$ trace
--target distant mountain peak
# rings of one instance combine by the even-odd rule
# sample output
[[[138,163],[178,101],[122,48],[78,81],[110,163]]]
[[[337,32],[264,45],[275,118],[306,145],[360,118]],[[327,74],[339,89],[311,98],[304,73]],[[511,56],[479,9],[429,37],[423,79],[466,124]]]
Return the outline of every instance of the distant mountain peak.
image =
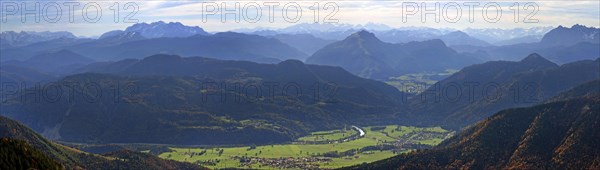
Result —
[[[355,34],[361,37],[369,38],[373,37],[374,39],[375,35],[375,34],[365,30],[362,30],[355,33]]]
[[[361,30],[353,34],[346,38],[347,40],[350,39],[354,39],[361,40],[369,42],[373,42],[373,41],[377,42],[381,42],[375,35],[375,34],[365,30]]]
[[[302,61],[293,59],[289,59],[284,61],[283,61],[278,64],[279,66],[294,67],[304,67],[305,65]]]
[[[156,21],[158,22],[146,23],[137,23],[126,28],[123,32],[138,32],[143,36],[149,38],[172,37],[187,37],[195,35],[210,35],[201,28],[197,26],[186,26],[179,22],[172,22]]]
[[[374,35],[374,34],[368,31],[363,29],[364,30],[361,30],[355,33],[362,35]]]
[[[234,32],[230,31],[227,31],[223,32],[219,32],[213,35],[213,36],[220,37],[230,37],[247,36],[256,36],[254,35],[249,34]]]
[[[466,33],[462,31],[453,31],[448,33],[438,37],[438,38],[442,40],[449,45],[464,45],[483,46],[487,46],[491,45],[487,42],[473,37]]]
[[[578,28],[589,28],[583,25],[577,24],[576,24],[572,26],[571,29]]]
[[[457,35],[470,36],[468,34],[462,31],[454,31],[447,34],[451,35],[453,34]]]
[[[99,37],[99,40],[103,41],[104,43],[111,44],[118,44],[126,42],[135,41],[139,40],[148,39],[142,35],[138,32],[127,32],[119,30],[115,30],[105,33]]]
[[[551,67],[558,66],[558,65],[548,60],[540,55],[536,53],[532,53],[520,61],[520,63],[522,63],[530,65],[544,66]]]
[[[527,56],[527,57],[520,61],[531,60],[536,60],[544,57],[542,57],[542,56],[537,53],[533,53]]]
[[[574,45],[581,42],[587,42],[596,43],[596,44],[600,42],[600,29],[598,28],[583,26],[585,25],[576,24],[570,27],[572,28],[565,27],[561,25],[554,29],[553,29],[543,36],[541,43],[547,46],[556,46],[560,45],[563,46],[567,46]]]
[[[22,31],[18,32],[12,31],[4,31],[0,33],[0,39],[4,43],[13,46],[23,46],[35,43],[52,40],[63,38],[74,39],[78,39],[75,35],[70,32],[64,31],[53,32],[47,31],[40,32],[30,31]]]
[[[426,40],[421,42],[421,43],[428,44],[435,47],[441,47],[439,48],[447,47],[447,46],[443,40],[439,39],[433,39],[429,40]]]

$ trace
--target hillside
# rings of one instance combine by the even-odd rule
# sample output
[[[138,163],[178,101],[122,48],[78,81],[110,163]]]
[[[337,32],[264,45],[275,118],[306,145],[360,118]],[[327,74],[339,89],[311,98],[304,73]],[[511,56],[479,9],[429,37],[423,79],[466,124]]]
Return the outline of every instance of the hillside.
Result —
[[[45,100],[36,101],[35,98],[16,96],[3,104],[2,114],[20,121],[49,138],[75,142],[102,143],[123,143],[204,144],[263,144],[289,141],[306,134],[311,131],[339,128],[349,125],[388,124],[394,121],[393,117],[402,105],[402,98],[406,96],[393,87],[383,83],[354,76],[340,68],[325,66],[306,65],[299,61],[290,60],[275,64],[261,64],[238,61],[227,61],[196,57],[186,58],[169,55],[156,55],[140,60],[130,60],[96,65],[83,72],[87,73],[72,75],[56,82],[63,89],[68,89],[69,82],[81,83],[75,91],[63,90],[60,99],[55,101]],[[87,90],[83,88],[86,83],[93,83],[99,90]],[[265,136],[258,139],[254,136]],[[100,96],[95,98],[89,96]]]
[[[47,73],[43,73],[33,69],[10,65],[0,65],[0,84],[2,84],[2,90],[0,90],[0,101],[3,101],[8,98],[13,97],[19,93],[18,91],[23,88],[32,87],[45,83],[49,82],[57,78]]]
[[[19,140],[15,140],[7,138],[0,138],[0,169],[9,169],[13,168],[18,169],[63,169],[64,167],[60,164],[40,151],[34,148],[30,145],[23,141]]]
[[[48,81],[54,79],[55,77],[46,73],[43,73],[33,69],[16,66],[10,65],[2,65],[0,69],[0,83],[17,83],[15,84],[25,83],[28,85],[32,85],[35,83]]]
[[[600,95],[596,95],[548,103],[531,107],[504,110],[485,120],[474,125],[460,134],[444,142],[439,146],[430,150],[424,150],[398,156],[370,164],[366,164],[345,169],[573,169],[600,169],[600,144],[597,140],[600,136],[600,111]]]
[[[88,64],[95,62],[94,60],[73,52],[68,50],[62,50],[58,51],[50,52],[33,56],[25,61],[12,61],[4,62],[3,65],[12,65],[37,70],[41,72],[48,73],[56,75],[60,75],[69,73],[73,71],[78,68],[82,67]]]
[[[448,78],[438,82],[426,91],[409,100],[410,112],[404,119],[406,123],[441,124],[449,128],[458,129],[484,119],[501,110],[509,108],[529,106],[540,103],[564,91],[586,82],[598,79],[600,75],[600,60],[593,61],[587,60],[566,64],[559,66],[536,54],[532,54],[519,62],[497,61],[466,67]]]
[[[204,169],[198,166],[190,164],[164,160],[148,154],[138,153],[130,151],[122,151],[101,155],[90,154],[52,142],[35,133],[30,129],[13,120],[0,116],[0,145],[2,145],[0,155],[1,167],[5,165],[12,168],[20,166],[25,169],[37,167],[41,169],[98,169]],[[16,155],[20,155],[17,157],[12,157]]]
[[[563,92],[556,96],[551,98],[550,99],[545,102],[548,102],[557,101],[570,99],[585,96],[583,97],[592,96],[596,94],[600,94],[600,83],[600,79],[592,81],[591,81],[575,87],[567,91]]]

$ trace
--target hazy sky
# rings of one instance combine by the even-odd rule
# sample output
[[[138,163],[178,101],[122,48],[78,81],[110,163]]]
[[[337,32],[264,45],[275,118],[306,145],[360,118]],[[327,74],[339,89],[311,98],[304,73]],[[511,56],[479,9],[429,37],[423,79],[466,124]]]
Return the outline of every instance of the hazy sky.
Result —
[[[422,26],[438,28],[453,28],[457,29],[472,28],[505,28],[550,26],[582,24],[589,26],[600,27],[600,0],[584,1],[487,1],[483,2],[471,1],[320,1],[182,1],[175,2],[163,1],[6,1],[1,2],[2,23],[0,27],[1,31],[69,31],[81,36],[96,36],[111,30],[126,28],[136,22],[153,22],[161,20],[169,22],[181,22],[186,25],[200,26],[206,30],[214,32],[243,28],[265,27],[280,28],[300,23],[334,23],[357,24],[375,23],[384,24],[394,27]],[[440,20],[435,20],[436,12]],[[236,11],[236,2],[239,6]]]

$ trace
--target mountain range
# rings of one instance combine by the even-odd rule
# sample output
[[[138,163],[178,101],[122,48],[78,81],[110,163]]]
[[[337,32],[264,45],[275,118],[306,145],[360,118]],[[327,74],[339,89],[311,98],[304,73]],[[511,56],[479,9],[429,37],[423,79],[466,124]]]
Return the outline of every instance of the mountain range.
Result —
[[[362,30],[380,31],[384,31],[392,29],[391,27],[384,24],[368,23],[363,25],[359,24],[355,25],[351,24],[335,23],[300,23],[288,27],[277,29],[272,28],[268,28],[240,29],[234,30],[232,31],[266,36],[280,34],[308,34],[318,38],[332,40],[341,40],[355,32]]]
[[[187,56],[202,56],[220,59],[252,61],[266,63],[275,63],[288,59],[295,59],[304,60],[315,52],[336,40],[343,40],[361,30],[369,30],[383,42],[394,43],[408,43],[412,41],[424,41],[440,39],[448,46],[461,53],[472,53],[478,58],[485,61],[496,60],[506,60],[517,61],[523,58],[517,58],[534,52],[545,56],[552,61],[561,64],[584,59],[594,59],[599,56],[598,37],[598,28],[575,25],[570,28],[560,26],[551,30],[547,27],[542,27],[506,29],[475,29],[471,28],[460,31],[449,29],[439,29],[419,27],[394,28],[379,24],[354,25],[344,24],[299,24],[281,29],[252,29],[239,31],[262,36],[253,36],[246,34],[237,34],[237,36],[215,36],[208,33],[198,26],[187,26],[177,22],[166,22],[161,21],[150,23],[140,23],[130,26],[125,29],[108,32],[97,39],[79,38],[68,32],[3,32],[0,41],[3,51],[1,61],[17,60],[22,61],[41,54],[66,49],[83,55],[98,61],[110,60],[115,61],[127,58],[140,58],[159,53],[166,53]],[[153,48],[140,49],[139,45],[149,45]],[[232,40],[240,43],[220,44]],[[190,47],[198,41],[202,41],[198,46]],[[264,44],[275,48],[258,47]],[[141,51],[139,55],[128,50]],[[250,51],[246,48],[255,48],[257,52]],[[233,34],[229,32],[219,34]],[[163,41],[169,44],[159,43]],[[171,43],[175,41],[181,43]]]
[[[372,33],[365,30],[355,33],[343,40],[330,44],[319,50],[306,60],[307,63],[314,64],[339,66],[356,75],[363,77],[378,79],[387,79],[388,77],[411,73],[430,71],[442,71],[451,68],[460,68],[464,66],[480,62],[478,58],[465,54],[460,54],[445,45],[443,41],[439,40],[431,40],[419,42],[412,42],[400,44],[387,43],[380,40]],[[443,60],[445,62],[438,62]]]
[[[569,46],[577,44],[583,42],[588,42],[596,44],[600,44],[600,29],[591,27],[587,27],[582,25],[576,24],[570,28],[559,26],[546,34],[544,36],[541,41],[542,44],[548,46]]]
[[[537,53],[544,56],[555,63],[562,64],[582,60],[600,58],[600,39],[597,37],[600,36],[600,28],[588,27],[580,25],[574,25],[570,28],[561,26],[553,29],[543,36],[540,42],[515,44],[510,45],[482,47],[472,46],[453,46],[454,49],[461,52],[473,52],[477,51],[485,53],[493,60],[506,60],[517,61],[521,59],[520,56],[525,56],[531,53]]]
[[[131,59],[114,62],[93,64],[79,71],[85,73],[68,76],[52,83],[67,89],[70,82],[78,82],[82,85],[73,91],[63,90],[60,100],[38,100],[32,97],[16,95],[2,104],[2,114],[21,122],[47,137],[64,141],[94,143],[128,143],[201,144],[262,144],[289,141],[314,130],[337,128],[350,124],[362,125],[375,123],[382,124],[391,123],[395,112],[400,108],[404,95],[395,88],[384,83],[357,77],[338,67],[306,65],[296,60],[289,60],[276,64],[262,64],[240,61],[227,61],[196,57],[186,58],[170,55],[154,55],[141,60]],[[87,83],[91,83],[99,89],[90,92],[84,88]],[[100,96],[91,102],[89,96]],[[275,86],[271,92],[268,88],[270,84]],[[127,86],[132,82],[136,86]]]
[[[230,32],[224,32],[208,36],[200,35],[195,35],[190,37],[178,38],[157,38],[132,41],[110,46],[103,46],[103,43],[94,42],[76,45],[66,48],[75,52],[88,54],[90,58],[92,58],[103,61],[112,60],[114,61],[129,58],[142,58],[150,55],[162,53],[186,56],[202,56],[220,59],[233,60],[242,60],[266,63],[274,63],[288,59],[302,59],[306,57],[305,54],[283,43],[276,39],[253,35]]]
[[[269,28],[239,29],[233,31],[261,35],[265,36],[269,35],[284,34],[309,34],[322,39],[341,40],[355,32],[362,30],[367,30],[373,33],[383,41],[393,43],[404,43],[412,41],[422,41],[434,39],[440,39],[440,36],[459,31],[455,29],[443,28],[413,27],[404,27],[394,28],[385,24],[369,23],[362,25],[323,23],[325,24],[313,23],[302,23],[279,29]],[[460,39],[453,40],[456,42],[446,42],[449,46],[460,45],[487,45],[491,44],[496,45],[509,45],[513,44],[539,42],[544,35],[554,27],[532,27],[530,28],[515,28],[511,29],[489,28],[468,28],[461,31],[469,35],[468,38],[473,40],[460,41]],[[484,42],[484,44],[476,44],[475,41]]]
[[[94,40],[73,40],[61,43],[65,39],[57,39],[42,43],[37,43],[22,47],[3,50],[2,61],[15,60],[26,60],[34,56],[53,51],[59,51],[65,49],[80,54],[97,61],[115,61],[128,58],[142,58],[146,56],[162,53],[183,55],[184,56],[202,56],[221,59],[252,61],[266,63],[276,63],[288,59],[299,59],[303,60],[307,55],[288,45],[287,45],[276,39],[253,35],[229,32],[225,32],[207,36],[201,35],[196,35],[188,37],[173,37],[148,39],[135,32]]]
[[[487,42],[473,37],[469,35],[464,32],[460,31],[441,30],[430,28],[423,29],[411,29],[403,30],[395,29],[387,31],[377,31],[373,33],[384,42],[397,43],[405,43],[413,41],[424,41],[436,39],[440,39],[449,46],[465,45],[486,47],[484,46],[491,46],[491,44]]]
[[[34,32],[30,31],[30,32],[23,31],[19,32],[11,31],[5,31],[0,34],[0,40],[2,48],[8,48],[4,46],[16,47],[19,46],[23,46],[39,42],[62,38],[78,38],[70,32],[63,31],[57,32],[51,32],[47,31],[43,32]]]
[[[124,146],[114,144],[137,144],[158,146],[162,149],[185,145],[220,147],[225,145],[250,146],[289,143],[314,132],[351,127],[370,127],[395,125],[444,128],[457,131],[457,135],[451,137],[432,149],[417,150],[372,163],[358,165],[347,169],[541,169],[600,168],[600,111],[600,29],[581,25],[519,29],[438,29],[422,27],[394,28],[381,24],[352,25],[348,24],[299,24],[281,29],[257,29],[209,34],[200,27],[161,22],[135,24],[125,29],[108,32],[97,39],[77,37],[67,32],[3,32],[1,37],[0,90],[0,169],[30,168],[43,169],[204,169],[193,164],[162,160],[149,154],[124,150]],[[407,94],[382,81],[395,77],[407,84],[425,82],[433,84],[419,94]],[[461,70],[449,76],[438,73],[448,69]],[[446,78],[428,80],[424,74]],[[85,152],[75,149],[83,145],[89,145]]]
[[[491,28],[485,28],[481,29],[469,28],[462,30],[467,34],[481,40],[491,43],[495,45],[508,45],[522,43],[528,43],[539,42],[545,34],[555,28],[549,26],[547,27],[542,27],[520,28],[509,29]]]
[[[134,32],[139,33],[142,37],[149,38],[177,37],[187,37],[195,35],[210,35],[201,28],[197,26],[186,26],[178,22],[171,22],[167,23],[163,21],[157,21],[159,22],[147,23],[138,23],[128,27],[124,30],[116,30],[105,33],[101,35],[99,39],[102,39],[114,36],[119,36],[130,33]]]

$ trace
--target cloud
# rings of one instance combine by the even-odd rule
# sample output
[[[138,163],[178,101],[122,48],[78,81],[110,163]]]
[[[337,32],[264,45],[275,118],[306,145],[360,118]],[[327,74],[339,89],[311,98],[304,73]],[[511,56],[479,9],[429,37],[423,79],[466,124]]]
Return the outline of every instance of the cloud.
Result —
[[[443,19],[436,23],[431,15],[427,15],[427,22],[421,22],[421,15],[417,14],[406,19],[410,22],[402,22],[402,4],[408,1],[366,1],[344,0],[342,1],[279,1],[279,5],[275,10],[274,16],[275,22],[269,22],[269,12],[263,1],[131,1],[129,5],[135,5],[139,11],[132,13],[133,8],[123,9],[128,1],[73,1],[81,4],[76,10],[75,23],[68,22],[68,16],[63,13],[62,21],[56,24],[48,23],[43,20],[39,23],[32,22],[22,23],[19,16],[8,16],[8,23],[2,23],[1,31],[14,30],[33,30],[44,31],[44,29],[53,30],[64,30],[71,31],[79,35],[89,36],[116,29],[122,29],[133,23],[123,23],[124,17],[134,13],[133,19],[143,22],[151,22],[162,20],[200,26],[210,31],[223,31],[241,28],[264,27],[274,27],[279,28],[289,26],[297,23],[314,22],[315,14],[315,3],[319,4],[317,21],[322,22],[328,14],[341,23],[358,24],[364,24],[370,22],[387,24],[394,27],[421,26],[440,28],[448,27],[458,29],[470,27],[475,28],[481,27],[504,28],[568,25],[579,23],[590,26],[600,27],[599,19],[600,13],[600,1],[544,1],[498,1],[503,10],[501,20],[495,23],[486,22],[481,12],[483,4],[491,2],[480,2],[480,6],[475,9],[475,22],[468,22],[467,13],[467,7],[463,5],[464,1],[458,1],[462,9],[462,17],[460,22],[454,23],[448,22]],[[227,22],[223,23],[220,15],[203,15],[202,3],[215,3],[220,6],[225,2],[228,9],[232,8],[236,2],[243,6],[252,3],[260,4],[262,11],[260,21],[255,23],[249,22],[243,18],[238,22],[233,22],[233,15],[226,15]],[[509,7],[519,2],[520,8],[520,21],[530,12],[524,10],[523,5],[528,2],[534,2],[539,8],[534,17],[540,21],[536,23],[513,22],[514,11]],[[95,23],[88,22],[81,16],[83,4],[94,2],[100,4],[102,8],[102,19]],[[300,20],[293,22],[287,21],[281,8],[288,3],[296,3],[302,5],[302,15]],[[451,1],[412,1],[420,5],[425,2],[429,8],[436,2],[440,3],[441,7]],[[338,7],[337,13],[333,13],[332,8],[325,10],[324,5],[328,2]],[[119,14],[115,23],[114,6],[117,2],[119,7]],[[252,8],[242,13],[254,14],[258,12]],[[2,1],[3,4],[9,2],[21,3],[21,1]],[[42,3],[49,3],[54,1],[38,1]],[[207,18],[207,22],[203,22],[203,16]],[[35,1],[26,1],[26,3],[35,3]],[[295,14],[294,10],[287,13]],[[56,1],[62,3],[65,1]],[[87,12],[96,12],[92,10]]]

